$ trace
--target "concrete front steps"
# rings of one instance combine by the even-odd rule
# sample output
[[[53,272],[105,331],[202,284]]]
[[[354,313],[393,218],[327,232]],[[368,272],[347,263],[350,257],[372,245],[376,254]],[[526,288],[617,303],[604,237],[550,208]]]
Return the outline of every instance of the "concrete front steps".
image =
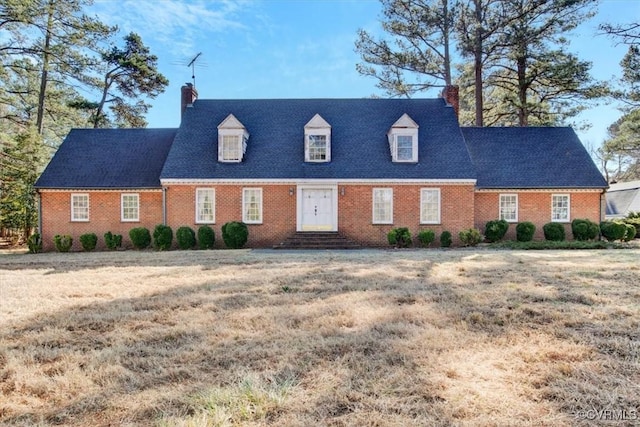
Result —
[[[336,232],[296,232],[295,234],[289,237],[284,241],[279,244],[274,246],[274,249],[359,249],[361,246]]]

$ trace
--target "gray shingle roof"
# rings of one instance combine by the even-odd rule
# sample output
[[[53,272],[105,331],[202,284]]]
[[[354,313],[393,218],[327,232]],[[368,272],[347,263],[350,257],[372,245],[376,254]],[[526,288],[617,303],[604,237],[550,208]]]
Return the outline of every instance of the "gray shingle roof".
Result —
[[[526,127],[508,128],[504,127],[484,128],[461,128],[478,177],[477,188],[510,188],[519,189],[542,188],[607,188],[607,183],[573,130],[567,127]]]
[[[36,188],[102,189],[115,188],[160,188],[160,179],[415,179],[477,179],[478,188],[606,188],[607,184],[573,130],[568,128],[460,128],[452,108],[439,99],[292,99],[286,100],[199,100],[186,110],[179,129],[75,129],[71,131],[37,182]],[[419,163],[392,163],[386,134],[391,126],[406,112],[419,126]],[[217,158],[217,126],[232,113],[251,133],[243,163],[218,163]],[[331,161],[327,163],[305,163],[304,158],[304,126],[317,113],[331,125]]]
[[[611,184],[606,194],[606,215],[613,217],[625,217],[631,212],[636,212],[640,211],[640,181],[634,181],[630,182]]]
[[[65,139],[36,183],[36,188],[102,189],[117,188],[160,188],[159,176],[176,133],[176,129],[73,129]]]
[[[186,111],[161,175],[161,179],[241,179],[245,178],[264,179],[476,179],[453,109],[440,99],[280,99],[276,100],[198,100]],[[417,164],[392,163],[387,136],[388,130],[406,112],[419,126],[419,160]],[[233,114],[246,128],[250,135],[244,160],[239,164],[226,164],[217,162],[217,127],[229,114]],[[304,163],[304,125],[316,114],[320,114],[331,126],[331,163]]]

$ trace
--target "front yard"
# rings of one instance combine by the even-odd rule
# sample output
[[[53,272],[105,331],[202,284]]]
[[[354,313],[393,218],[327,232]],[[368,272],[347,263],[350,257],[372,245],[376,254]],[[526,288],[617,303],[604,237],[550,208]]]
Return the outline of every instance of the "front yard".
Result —
[[[15,254],[0,255],[0,425],[70,425],[201,426],[230,425],[549,425],[638,425],[640,415],[640,250],[529,251],[473,250],[379,250],[292,252],[266,250]]]

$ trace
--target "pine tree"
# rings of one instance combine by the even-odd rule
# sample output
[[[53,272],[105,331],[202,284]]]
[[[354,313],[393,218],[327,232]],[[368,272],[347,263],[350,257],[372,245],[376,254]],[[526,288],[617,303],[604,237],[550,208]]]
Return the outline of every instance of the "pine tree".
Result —
[[[147,125],[144,116],[150,106],[140,98],[145,97],[154,98],[164,91],[169,82],[157,69],[157,57],[151,54],[149,48],[145,46],[138,34],[131,33],[124,37],[125,43],[123,49],[116,46],[102,53],[102,58],[107,68],[104,77],[101,81],[96,80],[96,86],[100,88],[102,93],[99,101],[94,105],[93,118],[93,124],[95,128],[115,125],[121,127],[143,127]],[[111,111],[110,115],[104,110],[108,103]]]
[[[603,86],[593,80],[589,73],[591,64],[578,58],[567,51],[568,41],[564,36],[567,31],[571,31],[579,24],[593,15],[591,8],[597,0],[501,0],[502,13],[510,18],[509,24],[504,28],[500,36],[500,41],[506,54],[505,59],[498,64],[499,69],[488,77],[488,84],[499,89],[499,101],[496,105],[497,112],[491,114],[505,116],[508,122],[523,126],[534,124],[543,125],[551,125],[560,123],[584,109],[584,101],[602,96],[604,92]]]
[[[610,35],[618,43],[623,43],[629,46],[627,51],[620,63],[622,73],[618,83],[618,88],[612,91],[614,98],[623,102],[623,116],[609,127],[609,137],[604,143],[600,151],[606,173],[610,174],[613,180],[623,181],[640,179],[640,24],[635,23],[624,25],[601,25],[601,30]],[[613,166],[612,171],[606,168]]]
[[[16,135],[13,140],[3,140],[0,152],[0,227],[17,230],[21,230],[25,237],[30,235],[32,230],[37,226],[38,210],[34,185],[41,171],[45,156],[41,139],[34,128]]]
[[[355,49],[361,56],[364,62],[356,65],[360,74],[378,79],[377,86],[392,96],[409,96],[433,87],[451,85],[453,81],[452,73],[453,65],[452,57],[453,41],[458,4],[458,0],[381,0],[384,17],[382,28],[393,38],[389,41],[385,39],[377,40],[364,30],[359,30]]]

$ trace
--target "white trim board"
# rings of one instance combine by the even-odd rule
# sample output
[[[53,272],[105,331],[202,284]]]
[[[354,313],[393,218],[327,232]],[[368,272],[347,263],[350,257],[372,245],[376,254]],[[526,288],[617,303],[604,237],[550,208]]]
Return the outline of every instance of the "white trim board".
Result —
[[[233,185],[258,184],[256,183],[271,184],[302,185],[312,184],[323,185],[350,185],[369,184],[426,185],[432,185],[436,184],[443,185],[476,185],[476,179],[426,179],[422,180],[412,179],[174,179],[161,179],[162,186],[174,184],[180,185],[217,184]]]

